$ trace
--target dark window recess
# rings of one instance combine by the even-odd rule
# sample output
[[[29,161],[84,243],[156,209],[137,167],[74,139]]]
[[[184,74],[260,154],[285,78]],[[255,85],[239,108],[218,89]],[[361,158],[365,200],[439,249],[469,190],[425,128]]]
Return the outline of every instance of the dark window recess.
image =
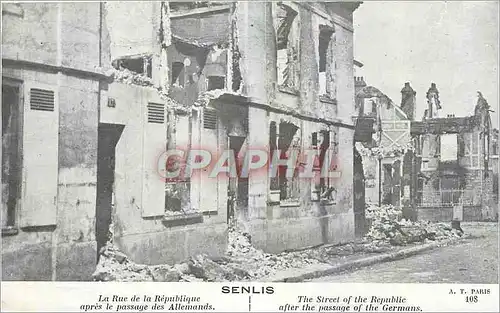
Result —
[[[220,89],[224,89],[225,87],[225,77],[219,76],[209,76],[208,79],[208,85],[207,89],[210,91],[211,90]]]
[[[154,123],[163,124],[165,119],[164,104],[154,103],[149,103],[147,107],[148,111],[148,122],[150,123]]]
[[[319,72],[325,72],[326,70],[327,62],[328,48],[330,44],[331,38],[333,34],[333,30],[324,26],[322,26],[321,28],[320,26],[319,45]]]
[[[280,153],[280,159],[286,159],[287,157],[286,152],[288,151],[292,144],[295,133],[300,129],[292,123],[285,122],[281,122],[279,126],[278,142],[277,147]],[[284,200],[290,198],[296,198],[298,195],[298,188],[297,181],[292,178],[294,177],[287,177],[286,173],[288,168],[287,164],[286,165],[279,166],[278,172],[280,192],[280,200]]]
[[[49,111],[54,111],[54,106],[55,96],[53,91],[49,90],[45,90],[33,88],[30,91],[30,107],[32,110]]]
[[[278,5],[278,13],[279,25],[277,31],[277,50],[285,49],[287,47],[289,34],[294,20],[297,15],[297,12],[289,7],[284,5]]]
[[[318,145],[318,134],[317,132],[313,132],[312,135],[312,145],[313,147],[317,147]]]
[[[270,158],[272,161],[275,152],[277,149],[277,127],[276,122],[272,121],[270,124],[269,140]],[[270,189],[273,190],[280,190],[279,179],[280,178],[276,176],[272,176],[270,180]]]
[[[330,141],[331,141],[330,137],[330,133],[327,131],[321,131],[322,142],[321,143],[319,148],[320,148],[319,164],[321,169],[323,168],[323,165],[325,161],[326,154],[328,150],[330,147]],[[320,182],[321,194],[323,194],[326,190],[326,188],[328,184],[328,180],[327,180],[323,177],[320,178]]]
[[[2,235],[15,234],[15,229],[10,232],[5,229],[10,227],[14,227],[16,222],[16,208],[22,197],[22,180],[21,176],[22,168],[21,152],[22,148],[22,105],[20,105],[20,87],[2,84],[2,89],[2,182],[2,206],[1,210],[2,220]]]
[[[458,146],[458,150],[457,152],[458,156],[462,157],[465,156],[465,142],[463,136],[457,136]]]
[[[215,110],[205,108],[203,114],[204,118],[203,119],[203,127],[206,129],[216,129],[217,127],[217,115]]]
[[[182,62],[173,62],[171,68],[172,68],[171,73],[172,71],[172,79],[171,81],[172,85],[175,84],[182,86],[184,85],[184,79],[183,75],[180,75],[183,73],[184,65]]]
[[[354,137],[354,141],[357,142],[369,142],[372,140],[372,136],[374,132],[373,125],[374,127],[374,120],[375,119],[366,117],[367,118],[358,118],[356,121]]]
[[[142,74],[150,78],[152,77],[152,69],[151,58],[149,55],[148,57],[132,58],[121,59],[116,61],[117,69],[127,69],[133,72],[138,74]]]
[[[243,120],[243,128],[246,133],[250,132],[249,131],[249,123],[248,114]]]

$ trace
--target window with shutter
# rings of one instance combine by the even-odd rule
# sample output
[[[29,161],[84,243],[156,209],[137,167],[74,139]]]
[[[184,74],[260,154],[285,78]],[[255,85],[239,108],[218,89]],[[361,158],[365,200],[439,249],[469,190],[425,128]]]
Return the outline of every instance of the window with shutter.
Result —
[[[144,116],[143,123],[143,162],[142,209],[142,217],[152,217],[164,215],[165,211],[165,182],[162,180],[158,171],[158,159],[165,151],[166,147],[167,133],[165,125],[165,105],[161,103],[149,103],[143,107]]]
[[[53,87],[48,85],[27,83],[25,90],[26,105],[24,106],[23,137],[23,167],[24,199],[20,215],[20,226],[25,227],[56,225],[57,199],[58,173],[58,152],[59,112],[57,90]]]
[[[216,110],[209,108],[204,108],[202,121],[203,123],[203,129],[201,129],[200,139],[201,149],[210,151],[212,158],[216,158],[221,152],[221,146],[218,129],[218,119]],[[214,178],[208,177],[212,168],[210,166],[200,171],[200,187],[201,191],[200,196],[200,212],[218,212],[219,185],[218,178]]]
[[[173,166],[173,170],[180,170],[180,176],[173,182],[166,182],[166,189],[165,210],[175,213],[180,213],[190,211],[192,208],[190,194],[191,187],[190,178],[184,176],[186,165],[183,161],[186,158],[175,158]],[[175,132],[171,136],[176,138],[167,138],[170,140],[175,139],[175,149],[181,150],[187,153],[191,144],[191,124],[190,117],[186,115],[174,115],[175,123]],[[169,158],[170,161],[173,158]]]

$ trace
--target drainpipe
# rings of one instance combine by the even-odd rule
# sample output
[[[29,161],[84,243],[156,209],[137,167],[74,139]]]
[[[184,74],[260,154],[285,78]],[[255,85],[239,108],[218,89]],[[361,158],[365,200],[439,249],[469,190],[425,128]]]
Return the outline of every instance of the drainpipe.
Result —
[[[379,150],[378,163],[379,170],[378,177],[379,197],[379,207],[381,207],[382,203],[382,161],[383,157],[382,152],[381,154]],[[377,100],[377,107],[376,107],[378,130],[377,128],[378,134],[378,145],[379,149],[381,147],[382,137],[382,128],[381,119],[380,108],[381,104]]]

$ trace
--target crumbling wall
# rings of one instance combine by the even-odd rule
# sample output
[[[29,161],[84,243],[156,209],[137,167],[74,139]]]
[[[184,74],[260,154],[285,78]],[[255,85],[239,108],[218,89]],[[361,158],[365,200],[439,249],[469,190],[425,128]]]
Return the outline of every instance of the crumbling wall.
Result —
[[[201,220],[191,221],[180,219],[181,227],[177,227],[173,224],[164,223],[164,215],[144,217],[142,213],[145,207],[144,196],[144,179],[143,167],[138,165],[154,166],[159,160],[166,147],[158,146],[157,155],[144,154],[142,148],[147,136],[144,130],[146,104],[150,102],[157,103],[166,103],[167,110],[171,112],[175,111],[172,106],[181,106],[159,94],[157,90],[151,87],[130,85],[119,83],[110,84],[109,97],[114,98],[116,102],[116,109],[121,117],[114,117],[126,126],[116,147],[115,184],[115,201],[114,224],[115,244],[135,262],[150,264],[171,263],[181,260],[193,254],[200,253],[207,253],[215,256],[223,252],[227,239],[225,235],[226,225],[226,201],[222,200],[217,203],[218,209],[216,214],[209,216],[203,216]],[[203,191],[198,183],[194,178],[190,184],[190,203],[201,212],[200,206],[205,204],[199,200],[199,196]],[[194,116],[192,134],[193,145],[199,147],[201,126],[197,118],[201,117],[199,113]],[[149,178],[156,185],[166,184],[160,174],[151,172]],[[157,198],[165,197],[164,188]],[[216,190],[224,192],[224,187],[222,186]],[[192,112],[184,108],[188,115]]]
[[[271,3],[257,2],[237,2],[234,14],[236,23],[236,29],[238,41],[237,44],[240,57],[239,66],[243,80],[242,93],[247,96],[254,98],[259,102],[268,104],[273,97],[276,79],[276,51],[274,30],[271,11]],[[261,17],[265,17],[264,21]]]
[[[105,17],[111,40],[111,59],[115,60],[122,57],[154,53],[153,49],[158,46],[157,31],[159,27],[161,15],[160,2],[128,2],[106,2],[106,15]]]
[[[353,66],[354,58],[353,49],[354,43],[353,36],[353,32],[337,24],[335,26],[335,33],[337,45],[336,46],[337,77],[338,81],[337,96],[337,104],[338,118],[348,124],[352,124],[352,116],[356,116],[355,111],[354,78],[354,70]]]

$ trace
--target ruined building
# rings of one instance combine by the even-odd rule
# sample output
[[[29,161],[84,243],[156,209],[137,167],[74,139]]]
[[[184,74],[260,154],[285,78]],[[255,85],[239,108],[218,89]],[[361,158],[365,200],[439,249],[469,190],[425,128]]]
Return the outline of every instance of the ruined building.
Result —
[[[357,119],[372,120],[372,131],[366,130],[367,137],[355,136],[356,150],[362,161],[364,181],[359,190],[365,190],[364,199],[367,204],[386,204],[403,207],[405,218],[438,221],[451,221],[454,206],[463,206],[464,220],[497,220],[498,204],[498,130],[492,128],[489,105],[479,92],[473,115],[464,117],[447,116],[439,117],[442,106],[436,84],[432,83],[426,94],[426,108],[422,121],[415,121],[416,104],[416,93],[408,82],[401,90],[401,105],[397,106],[384,94],[376,88],[369,86],[361,79],[357,79],[355,84],[359,87],[356,93]]]
[[[110,239],[135,262],[152,264],[178,261],[198,253],[221,255],[227,247],[227,228],[235,219],[249,233],[255,246],[274,252],[320,244],[350,241],[363,224],[363,213],[355,215],[362,206],[353,206],[353,143],[355,124],[353,37],[352,13],[360,3],[242,2],[205,3],[199,2],[85,3],[11,4],[2,8],[3,23],[2,174],[2,254],[4,279],[87,280],[95,267],[99,251]],[[217,156],[229,148],[238,156],[251,149],[281,150],[285,158],[289,149],[312,148],[318,151],[320,162],[312,165],[318,171],[324,162],[335,163],[339,175],[315,181],[286,176],[287,165],[281,166],[277,178],[251,172],[247,178],[222,175],[212,178],[203,170],[199,175],[172,182],[164,177],[163,153],[168,149],[205,149]]]
[[[355,137],[356,150],[362,160],[364,179],[365,202],[369,205],[388,204],[400,206],[402,200],[409,200],[409,187],[403,183],[403,164],[406,156],[412,149],[410,133],[410,123],[416,107],[415,93],[408,82],[402,92],[402,102],[400,106],[396,104],[385,94],[375,87],[367,85],[362,78],[357,78],[356,83],[359,87],[356,93],[357,120],[371,120],[372,127],[365,132],[370,135],[364,138]]]
[[[416,148],[415,165],[411,170],[413,181],[415,215],[422,219],[435,220],[451,220],[453,206],[462,205],[463,209],[464,220],[493,220],[498,218],[498,181],[498,156],[497,145],[498,131],[493,129],[490,114],[491,108],[480,92],[478,92],[478,99],[473,115],[464,117],[456,117],[452,114],[445,117],[438,117],[441,106],[438,89],[433,83],[426,94],[428,107],[422,121],[413,121],[411,125],[411,133]]]

